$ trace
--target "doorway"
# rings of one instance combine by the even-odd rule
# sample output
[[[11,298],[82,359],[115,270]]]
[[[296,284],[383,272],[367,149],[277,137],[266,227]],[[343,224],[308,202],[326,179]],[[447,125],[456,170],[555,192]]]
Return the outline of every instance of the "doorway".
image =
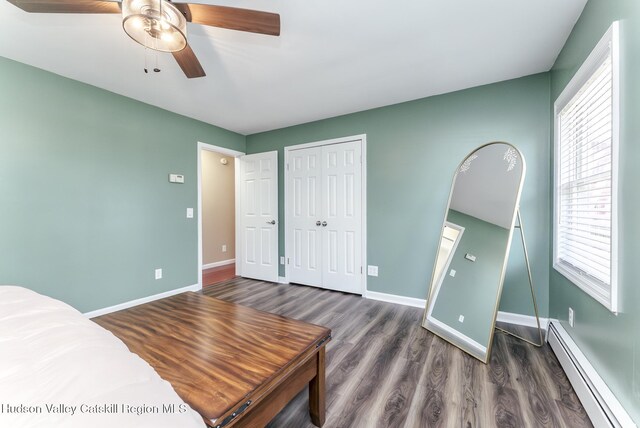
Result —
[[[236,216],[237,208],[236,187],[238,159],[243,153],[228,149],[203,143],[198,143],[198,224],[199,250],[198,279],[200,287],[206,287],[235,277],[237,272],[236,265]]]
[[[277,209],[278,205],[277,152],[269,152],[246,155],[237,151],[199,142],[197,150],[198,196],[198,283],[200,288],[234,276],[239,276],[273,282],[278,282],[278,230]],[[234,211],[232,215],[226,213],[227,223],[217,217],[223,206]],[[215,173],[209,174],[207,163],[216,171],[229,175],[223,180]],[[221,193],[219,186],[221,181],[232,182],[232,186],[227,186]],[[213,185],[209,186],[206,182],[211,174]],[[209,226],[207,223],[211,217],[215,218]],[[213,234],[222,238],[212,239]],[[213,213],[205,205],[213,207]],[[230,174],[231,164],[233,174]]]
[[[429,290],[428,302],[434,302],[439,294],[444,277],[447,273],[455,252],[465,230],[465,228],[459,225],[447,221],[443,227],[441,239],[432,277],[432,286]],[[427,318],[433,321],[431,314],[433,310],[433,304],[427,308]]]

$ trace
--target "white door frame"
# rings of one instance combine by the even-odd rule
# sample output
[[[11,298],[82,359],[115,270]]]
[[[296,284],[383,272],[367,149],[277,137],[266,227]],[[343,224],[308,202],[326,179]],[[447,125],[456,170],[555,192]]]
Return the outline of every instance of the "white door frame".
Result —
[[[357,135],[344,137],[289,146],[284,147],[284,205],[285,224],[284,227],[285,251],[285,275],[283,283],[289,283],[289,266],[288,262],[290,258],[289,253],[289,218],[286,214],[287,210],[287,205],[290,196],[288,188],[289,172],[289,163],[290,151],[308,148],[351,142],[360,141],[361,143],[362,169],[361,167],[362,180],[361,205],[362,209],[361,213],[362,217],[361,222],[362,227],[361,246],[361,265],[362,269],[360,294],[365,295],[367,288],[367,186],[367,177],[366,134]]]
[[[236,243],[235,248],[237,261],[237,255],[241,249],[238,246],[241,241],[238,236],[239,232],[238,224],[239,202],[238,194],[239,184],[239,157],[246,153],[230,149],[201,142],[198,141],[197,146],[197,198],[198,240],[198,289],[202,289],[203,248],[202,229],[202,166],[201,155],[202,151],[209,151],[227,155],[234,158],[235,178],[234,183],[236,222],[235,239]],[[236,274],[240,276],[239,267],[239,263],[236,263]]]

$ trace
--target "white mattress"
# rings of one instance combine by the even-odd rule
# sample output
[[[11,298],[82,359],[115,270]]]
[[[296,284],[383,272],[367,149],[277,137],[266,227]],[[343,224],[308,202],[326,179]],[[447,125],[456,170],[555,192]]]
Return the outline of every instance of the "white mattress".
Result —
[[[114,335],[86,318],[72,307],[24,288],[12,286],[0,286],[0,427],[14,428],[31,427],[56,427],[73,428],[88,427],[143,428],[147,427],[188,428],[205,426],[202,418],[179,398],[169,383],[161,379],[151,366],[133,353]],[[66,410],[62,414],[55,410]]]

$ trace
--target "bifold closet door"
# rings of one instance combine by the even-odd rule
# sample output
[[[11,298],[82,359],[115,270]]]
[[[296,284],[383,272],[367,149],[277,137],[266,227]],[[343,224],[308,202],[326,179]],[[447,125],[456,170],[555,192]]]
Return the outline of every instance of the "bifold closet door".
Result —
[[[361,246],[362,230],[361,219],[362,213],[361,200],[362,194],[361,143],[358,141],[291,151],[289,162],[289,198],[287,210],[289,226],[288,237],[288,263],[289,281],[347,292],[361,293]]]

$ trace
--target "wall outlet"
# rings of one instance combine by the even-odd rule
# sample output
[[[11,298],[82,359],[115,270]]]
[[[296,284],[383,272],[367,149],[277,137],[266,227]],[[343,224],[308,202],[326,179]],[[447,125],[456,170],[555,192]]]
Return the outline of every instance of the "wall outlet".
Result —
[[[286,257],[282,256],[280,258],[280,264],[283,265],[285,264],[285,258]]]
[[[449,274],[451,277],[455,277],[456,273],[456,270],[452,269],[451,269]]]
[[[571,308],[569,308],[568,311],[568,320],[571,327],[574,327],[574,310]]]
[[[459,318],[459,322],[462,323],[464,322],[464,315],[460,315]]]
[[[368,271],[367,271],[369,276],[377,277],[378,275],[378,266],[368,265]]]
[[[227,245],[225,244],[226,245],[222,245],[222,252],[227,252]]]
[[[192,208],[187,208],[186,211],[186,217],[189,218],[193,218],[194,216],[194,209]]]
[[[156,280],[161,279],[163,274],[162,269],[155,269],[155,278]]]

